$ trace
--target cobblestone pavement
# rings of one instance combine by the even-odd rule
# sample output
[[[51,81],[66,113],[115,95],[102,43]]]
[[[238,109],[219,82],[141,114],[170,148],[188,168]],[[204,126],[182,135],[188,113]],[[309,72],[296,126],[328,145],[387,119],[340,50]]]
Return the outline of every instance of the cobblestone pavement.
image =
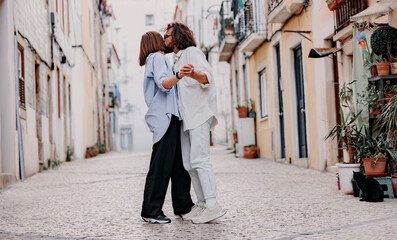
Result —
[[[173,217],[169,193],[167,196],[163,211],[172,218],[172,224],[160,225],[153,225],[142,222],[140,218],[140,212],[144,182],[151,153],[109,153],[95,158],[64,163],[59,169],[39,173],[23,182],[15,184],[0,193],[0,239],[397,239],[397,200],[387,199],[382,203],[373,203],[361,202],[356,198],[337,192],[335,175],[258,159],[252,160],[236,158],[222,146],[217,146],[211,150],[218,186],[220,203],[229,210],[227,215],[211,224],[196,225]]]

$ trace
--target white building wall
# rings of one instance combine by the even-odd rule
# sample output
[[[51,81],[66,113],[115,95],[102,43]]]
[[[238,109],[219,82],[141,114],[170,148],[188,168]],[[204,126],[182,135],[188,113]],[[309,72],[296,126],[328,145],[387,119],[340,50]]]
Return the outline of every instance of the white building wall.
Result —
[[[132,150],[151,150],[152,146],[152,135],[144,120],[144,116],[147,110],[147,107],[144,101],[143,88],[143,81],[144,67],[139,67],[138,62],[141,36],[146,32],[151,30],[156,31],[161,31],[168,23],[172,22],[176,4],[176,0],[149,0],[145,1],[135,0],[113,0],[109,2],[113,5],[114,10],[117,14],[118,28],[120,26],[119,37],[127,43],[118,48],[119,53],[124,65],[120,70],[119,87],[122,99],[120,112],[126,112],[130,109],[131,113],[120,114],[119,124],[120,130],[124,126],[132,128],[133,139],[132,137]],[[154,14],[154,25],[146,26],[145,21],[145,15]],[[131,114],[131,120],[127,119]]]
[[[12,0],[0,0],[0,48],[2,53],[0,56],[0,70],[1,74],[0,89],[0,100],[2,104],[0,104],[0,130],[1,134],[0,147],[0,187],[19,179],[17,164],[16,151],[17,151],[16,138],[15,99],[15,78],[14,53],[14,41],[12,17]]]

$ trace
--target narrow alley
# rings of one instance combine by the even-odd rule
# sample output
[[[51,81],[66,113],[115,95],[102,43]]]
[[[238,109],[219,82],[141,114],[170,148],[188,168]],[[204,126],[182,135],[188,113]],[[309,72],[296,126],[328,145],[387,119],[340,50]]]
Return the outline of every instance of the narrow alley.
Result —
[[[150,152],[120,153],[110,153],[94,158],[63,163],[58,169],[45,171],[5,189],[0,195],[0,239],[393,239],[397,230],[397,211],[394,200],[386,198],[382,203],[361,202],[356,198],[338,192],[335,175],[259,159],[252,160],[237,158],[223,146],[217,146],[210,149],[217,179],[220,203],[228,209],[228,213],[213,224],[198,225],[175,218],[171,206],[170,195],[167,194],[163,212],[172,219],[172,224],[160,225],[144,223],[140,218],[140,213],[144,183],[150,157]]]

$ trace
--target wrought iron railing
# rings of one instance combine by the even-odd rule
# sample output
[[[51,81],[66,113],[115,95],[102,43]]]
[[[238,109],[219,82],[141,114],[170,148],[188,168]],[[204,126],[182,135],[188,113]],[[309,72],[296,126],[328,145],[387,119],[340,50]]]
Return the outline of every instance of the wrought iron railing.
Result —
[[[268,3],[268,14],[269,14],[275,10],[283,1],[284,0],[269,0]]]
[[[265,33],[265,24],[264,17],[263,0],[247,0],[244,5],[244,9],[240,9],[235,18],[235,33],[239,41],[240,42],[244,41],[250,34],[255,33]]]
[[[350,21],[350,17],[351,17],[359,13],[364,10],[368,7],[368,0],[347,0],[345,4],[338,10],[334,11],[335,21],[335,32],[337,32],[349,25]]]

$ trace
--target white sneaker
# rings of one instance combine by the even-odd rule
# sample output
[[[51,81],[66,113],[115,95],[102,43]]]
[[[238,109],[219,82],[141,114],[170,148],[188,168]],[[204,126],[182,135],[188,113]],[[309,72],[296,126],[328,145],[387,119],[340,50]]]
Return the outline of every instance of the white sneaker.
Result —
[[[227,211],[227,210],[222,208],[219,204],[217,204],[213,207],[206,207],[205,209],[200,215],[196,217],[191,219],[193,223],[198,224],[206,223],[217,219],[225,215]]]
[[[202,206],[200,206],[200,205],[196,203],[192,208],[190,212],[186,214],[183,214],[182,217],[183,220],[189,221],[198,216],[204,211],[206,207]]]

